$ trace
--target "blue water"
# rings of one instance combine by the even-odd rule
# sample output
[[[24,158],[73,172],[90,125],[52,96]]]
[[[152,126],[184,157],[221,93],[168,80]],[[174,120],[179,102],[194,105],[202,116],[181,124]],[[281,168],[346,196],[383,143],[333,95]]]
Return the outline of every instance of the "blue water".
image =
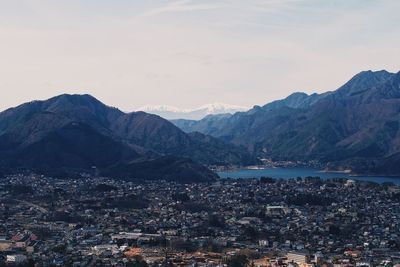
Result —
[[[322,179],[339,178],[347,178],[355,180],[368,181],[378,183],[391,182],[397,185],[400,185],[400,177],[371,176],[352,176],[346,173],[328,172],[324,172],[316,169],[306,168],[271,168],[269,169],[262,169],[254,170],[244,169],[231,171],[219,172],[218,171],[218,175],[222,178],[252,178],[269,177],[277,179],[288,179],[300,177],[304,178],[308,176],[318,176]]]

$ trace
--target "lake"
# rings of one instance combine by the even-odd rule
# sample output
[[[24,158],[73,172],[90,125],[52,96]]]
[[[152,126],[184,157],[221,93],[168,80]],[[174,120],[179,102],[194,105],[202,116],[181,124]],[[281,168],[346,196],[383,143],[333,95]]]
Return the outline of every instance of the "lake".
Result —
[[[243,169],[231,171],[218,172],[218,175],[222,178],[252,178],[269,177],[277,179],[289,179],[298,177],[317,176],[321,177],[321,179],[340,178],[347,178],[355,180],[369,181],[378,183],[391,182],[397,185],[400,185],[400,177],[371,176],[353,176],[347,173],[330,172],[326,172],[315,169],[307,168],[271,168],[267,169]]]

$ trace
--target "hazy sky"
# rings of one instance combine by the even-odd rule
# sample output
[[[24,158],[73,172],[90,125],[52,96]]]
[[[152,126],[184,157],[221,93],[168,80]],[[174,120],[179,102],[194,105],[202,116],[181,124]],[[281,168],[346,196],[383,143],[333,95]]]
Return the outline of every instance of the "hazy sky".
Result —
[[[148,104],[163,104],[186,108],[217,102],[249,106],[266,103],[275,99],[282,98],[295,91],[320,92],[335,89],[359,71],[370,69],[375,70],[385,69],[395,72],[400,71],[400,0],[209,0],[197,1],[183,0],[175,1],[139,0],[0,0],[0,110],[34,99],[43,99],[62,93],[89,93],[110,105],[129,111]]]

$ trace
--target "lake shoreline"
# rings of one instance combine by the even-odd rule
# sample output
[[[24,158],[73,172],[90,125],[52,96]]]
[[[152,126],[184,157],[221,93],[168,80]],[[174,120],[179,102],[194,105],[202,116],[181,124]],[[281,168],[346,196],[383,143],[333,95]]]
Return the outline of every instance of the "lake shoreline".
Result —
[[[215,168],[211,169],[217,173],[222,173],[235,172],[243,170],[262,170],[283,169],[310,169],[317,170],[321,173],[327,173],[344,174],[348,177],[387,177],[400,179],[399,175],[375,173],[368,172],[364,173],[354,172],[353,170],[349,169],[342,170],[325,168],[321,169],[315,168],[314,165],[301,164],[297,166],[288,166],[288,167],[280,165],[273,166],[260,165],[248,166],[244,167],[236,166],[231,166],[227,167],[227,166]]]
[[[254,178],[269,177],[275,179],[294,179],[298,177],[304,178],[307,177],[319,177],[324,180],[329,179],[340,178],[344,178],[352,180],[357,180],[373,182],[378,183],[391,182],[395,184],[400,185],[400,176],[378,175],[365,175],[353,174],[348,172],[340,171],[334,171],[336,172],[311,168],[300,168],[292,167],[288,168],[276,167],[268,168],[242,168],[221,171],[216,173],[222,178],[245,179]]]

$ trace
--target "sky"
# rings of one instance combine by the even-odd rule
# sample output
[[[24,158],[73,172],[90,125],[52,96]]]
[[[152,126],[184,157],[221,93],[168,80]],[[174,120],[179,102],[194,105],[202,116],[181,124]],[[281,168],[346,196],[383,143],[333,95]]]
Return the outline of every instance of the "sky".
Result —
[[[400,0],[174,0],[0,0],[0,110],[33,100],[44,99],[64,93],[90,94],[109,105],[117,107],[125,111],[131,111],[145,105],[163,104],[183,108],[191,108],[208,103],[219,102],[243,106],[261,105],[299,91],[310,93],[334,90],[360,71],[385,69],[392,72],[398,72],[400,60]]]

